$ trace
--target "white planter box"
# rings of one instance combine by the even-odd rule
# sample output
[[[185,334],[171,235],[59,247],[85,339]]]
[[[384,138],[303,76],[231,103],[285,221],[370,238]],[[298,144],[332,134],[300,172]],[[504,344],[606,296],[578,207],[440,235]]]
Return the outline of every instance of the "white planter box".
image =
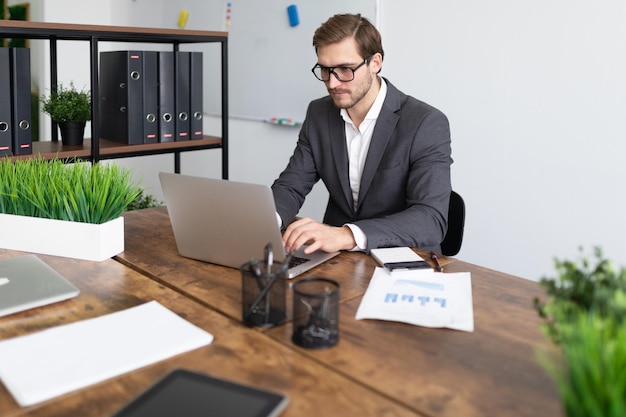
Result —
[[[0,248],[96,261],[102,261],[124,251],[124,219],[121,217],[102,224],[93,224],[5,214],[0,214]]]

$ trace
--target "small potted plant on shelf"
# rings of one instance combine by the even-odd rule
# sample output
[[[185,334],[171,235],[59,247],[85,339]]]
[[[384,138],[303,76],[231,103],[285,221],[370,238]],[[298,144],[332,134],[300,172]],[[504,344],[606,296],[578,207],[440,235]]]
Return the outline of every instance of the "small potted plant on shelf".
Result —
[[[74,146],[82,145],[84,134],[85,125],[87,121],[91,120],[91,96],[89,91],[76,89],[72,81],[68,87],[64,87],[61,83],[57,85],[56,91],[52,91],[49,96],[42,96],[41,100],[44,112],[48,113],[54,121],[58,123],[61,133],[62,141],[63,145]]]

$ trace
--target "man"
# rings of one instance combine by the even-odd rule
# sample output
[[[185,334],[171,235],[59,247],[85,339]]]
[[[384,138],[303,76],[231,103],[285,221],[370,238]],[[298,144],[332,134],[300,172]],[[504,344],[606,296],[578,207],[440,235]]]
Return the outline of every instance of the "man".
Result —
[[[379,247],[410,246],[438,252],[447,229],[447,214],[451,189],[450,178],[451,153],[449,125],[446,116],[438,110],[399,91],[386,79],[379,77],[384,55],[380,34],[368,20],[358,15],[343,14],[333,16],[315,31],[313,42],[318,62],[313,68],[314,75],[326,85],[329,95],[310,103],[299,136],[296,148],[286,168],[272,186],[278,214],[286,227],[283,237],[286,250],[293,251],[308,243],[307,254],[319,249],[329,252],[340,250],[368,250]],[[321,179],[329,191],[329,199],[323,224],[306,217],[292,222],[314,184]]]

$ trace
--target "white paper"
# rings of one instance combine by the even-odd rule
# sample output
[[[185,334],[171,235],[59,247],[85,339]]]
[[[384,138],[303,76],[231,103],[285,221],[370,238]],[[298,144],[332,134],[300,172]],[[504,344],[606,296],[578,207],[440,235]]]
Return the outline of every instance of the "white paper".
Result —
[[[421,326],[438,328],[443,327],[470,332],[474,330],[471,278],[470,272],[460,273],[441,273],[430,270],[412,271],[401,270],[390,273],[381,268],[376,268],[366,292],[356,313],[356,319],[377,319],[395,321]]]
[[[60,326],[28,335],[18,337],[0,342],[0,379],[21,406],[29,406],[167,358],[211,343],[214,338],[211,334],[190,323],[156,302],[152,301],[136,307],[95,318]]]

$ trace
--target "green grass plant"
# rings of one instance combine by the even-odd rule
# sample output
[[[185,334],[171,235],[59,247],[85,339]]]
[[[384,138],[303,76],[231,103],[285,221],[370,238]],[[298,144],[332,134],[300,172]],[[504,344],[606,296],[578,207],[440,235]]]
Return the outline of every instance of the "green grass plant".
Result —
[[[47,160],[37,158],[14,161],[4,157],[0,162],[0,213],[97,224],[101,224],[119,217],[141,192],[141,188],[131,180],[131,172],[114,164],[93,164],[76,160],[69,164],[57,159]]]
[[[597,313],[585,313],[579,312],[570,324],[571,331],[561,341],[563,357],[560,361],[549,355],[539,355],[540,363],[556,384],[561,397],[565,413],[569,417],[626,417],[626,327],[613,316],[602,316]],[[622,297],[626,298],[626,294],[622,293]]]

